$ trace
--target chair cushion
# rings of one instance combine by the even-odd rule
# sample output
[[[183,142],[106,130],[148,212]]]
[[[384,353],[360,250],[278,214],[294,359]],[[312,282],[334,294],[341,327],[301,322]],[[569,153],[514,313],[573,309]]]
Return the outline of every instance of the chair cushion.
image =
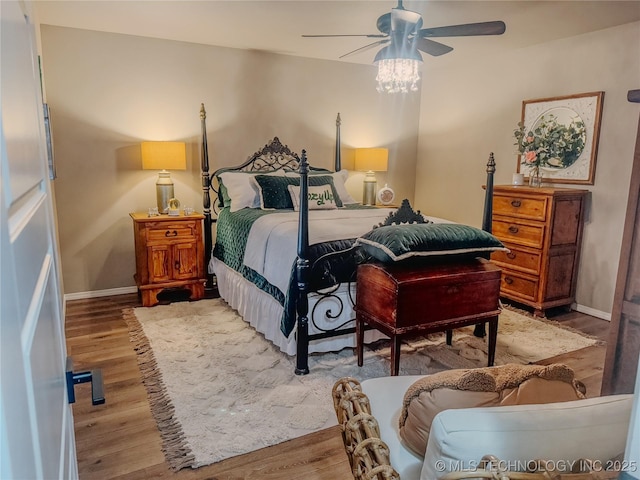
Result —
[[[449,472],[476,467],[484,455],[491,454],[513,467],[530,464],[534,460],[541,459],[567,466],[581,458],[599,461],[601,465],[607,465],[607,461],[624,451],[627,438],[634,395],[626,394],[534,405],[516,405],[486,408],[452,409],[441,412],[434,419],[424,460],[420,480],[438,480]]]
[[[537,404],[575,400],[584,398],[584,394],[580,391],[572,370],[565,365],[557,364],[547,366],[510,364],[504,366],[443,371],[419,380],[409,387],[404,396],[403,407],[399,421],[399,432],[406,445],[419,455],[424,455],[429,437],[432,422],[436,415],[446,409],[452,409],[527,404]]]

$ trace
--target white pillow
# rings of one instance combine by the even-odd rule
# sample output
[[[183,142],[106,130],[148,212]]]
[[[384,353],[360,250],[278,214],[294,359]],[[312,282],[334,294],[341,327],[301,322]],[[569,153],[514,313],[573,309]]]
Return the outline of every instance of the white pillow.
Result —
[[[350,195],[346,188],[345,183],[348,178],[349,173],[347,169],[343,169],[339,171],[332,174],[335,188],[337,193],[342,201],[343,205],[359,203]]]
[[[333,179],[335,189],[343,205],[360,203],[350,195],[346,188],[345,183],[348,178],[349,172],[345,169],[339,170],[341,171],[330,173],[332,172],[317,172],[312,175],[331,175]],[[287,172],[286,176],[294,176],[299,177],[299,174],[296,172]]]
[[[244,208],[260,208],[260,202],[259,193],[256,185],[252,180],[255,175],[260,174],[266,175],[285,176],[286,173],[282,168],[273,172],[246,172],[234,171],[221,173],[219,176],[227,190],[227,193],[230,199],[230,211],[235,212]]]
[[[310,186],[308,188],[308,199],[309,210],[322,210],[337,209],[331,185],[327,184],[326,185]],[[294,185],[288,185],[288,189],[290,193],[295,212],[299,210],[300,186]]]

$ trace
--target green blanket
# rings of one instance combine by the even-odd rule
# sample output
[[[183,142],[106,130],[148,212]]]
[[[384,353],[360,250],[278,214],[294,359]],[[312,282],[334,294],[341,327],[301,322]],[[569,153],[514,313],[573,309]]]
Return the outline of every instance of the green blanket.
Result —
[[[213,255],[262,290],[278,301],[283,307],[283,315],[280,328],[284,335],[288,337],[294,329],[296,318],[296,312],[295,305],[297,289],[295,278],[295,265],[292,266],[291,279],[287,293],[283,292],[269,282],[257,272],[243,264],[244,256],[247,242],[251,228],[254,222],[263,216],[291,210],[271,210],[251,209],[247,208],[231,213],[228,208],[223,208],[218,216],[217,225],[217,235]],[[310,261],[313,262],[314,258],[332,251],[336,252],[348,250],[353,244],[356,239],[347,239],[310,247]],[[355,204],[346,206],[349,209],[374,208]],[[352,272],[355,267],[339,260],[339,264],[344,264],[343,269],[350,268]],[[342,272],[338,275],[337,283],[346,276]],[[332,270],[337,271],[335,263],[331,266]],[[317,285],[319,289],[328,285]]]

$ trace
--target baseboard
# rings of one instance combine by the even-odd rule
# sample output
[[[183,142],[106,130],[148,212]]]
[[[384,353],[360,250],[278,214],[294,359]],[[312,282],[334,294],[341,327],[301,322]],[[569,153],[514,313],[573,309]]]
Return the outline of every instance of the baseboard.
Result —
[[[602,319],[609,321],[611,321],[611,313],[605,312],[598,310],[589,307],[574,303],[571,308],[581,313],[582,313]]]
[[[64,299],[65,301],[95,298],[101,297],[134,293],[138,291],[136,286],[132,286],[128,287],[121,287],[117,288],[94,291],[79,292],[67,294],[64,295]]]

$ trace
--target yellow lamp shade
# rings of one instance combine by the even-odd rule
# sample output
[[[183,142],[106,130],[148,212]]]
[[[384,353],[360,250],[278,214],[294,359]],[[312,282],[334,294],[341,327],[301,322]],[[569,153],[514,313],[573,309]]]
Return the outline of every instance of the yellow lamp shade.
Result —
[[[156,194],[158,209],[159,213],[164,214],[168,213],[169,207],[169,201],[174,198],[174,185],[169,173],[167,170],[186,170],[186,146],[184,142],[175,142],[153,141],[151,142],[141,142],[141,149],[142,165],[143,169],[160,170],[156,184]]]
[[[143,169],[160,170],[186,170],[186,146],[184,142],[151,141],[141,143],[141,147],[142,165]]]
[[[388,149],[384,148],[357,148],[355,154],[355,170],[360,171],[387,171],[388,165]]]

